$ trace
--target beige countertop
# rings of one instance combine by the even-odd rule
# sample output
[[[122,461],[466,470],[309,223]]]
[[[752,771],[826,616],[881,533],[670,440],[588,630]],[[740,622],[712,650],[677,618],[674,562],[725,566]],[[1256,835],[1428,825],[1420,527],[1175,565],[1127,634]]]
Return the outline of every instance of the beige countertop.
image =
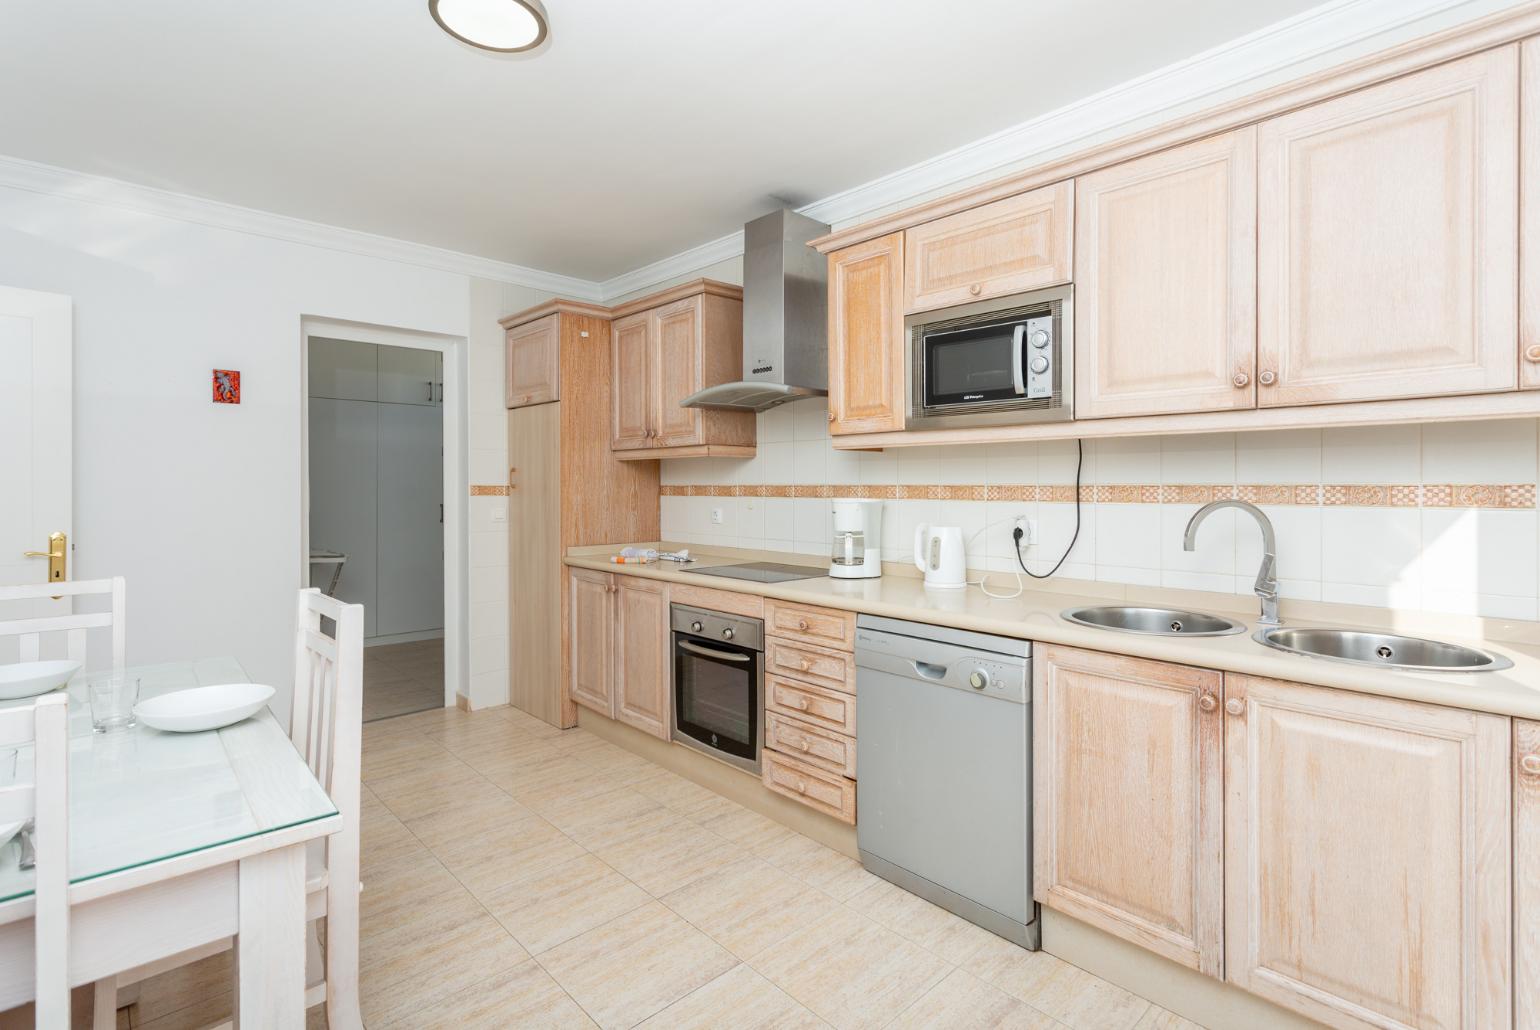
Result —
[[[572,548],[564,561],[568,566],[743,593],[882,616],[1176,663],[1540,720],[1540,645],[1497,641],[1482,632],[1431,632],[1423,615],[1414,629],[1389,612],[1376,625],[1363,617],[1356,623],[1320,620],[1323,605],[1303,605],[1315,618],[1293,618],[1288,601],[1283,604],[1283,621],[1289,625],[1388,630],[1471,644],[1512,659],[1514,667],[1503,671],[1464,673],[1406,672],[1372,668],[1284,653],[1265,647],[1250,638],[1257,625],[1254,597],[1205,595],[1203,609],[1245,622],[1247,633],[1217,637],[1144,636],[1084,627],[1060,619],[1059,612],[1079,605],[1117,603],[1109,592],[1077,593],[1058,587],[1028,588],[1011,600],[988,597],[976,584],[959,591],[926,591],[920,577],[890,573],[874,579],[842,580],[827,577],[768,584],[683,572],[677,563],[615,564],[608,560],[618,546]],[[819,563],[811,555],[722,553],[690,547],[697,561],[683,568],[699,568],[763,560],[812,565]],[[1123,596],[1122,603],[1165,603],[1195,609],[1192,593],[1141,588],[1137,597]],[[990,576],[990,588],[997,593],[1012,593],[1015,582],[1006,574]],[[1468,631],[1481,620],[1440,619]]]

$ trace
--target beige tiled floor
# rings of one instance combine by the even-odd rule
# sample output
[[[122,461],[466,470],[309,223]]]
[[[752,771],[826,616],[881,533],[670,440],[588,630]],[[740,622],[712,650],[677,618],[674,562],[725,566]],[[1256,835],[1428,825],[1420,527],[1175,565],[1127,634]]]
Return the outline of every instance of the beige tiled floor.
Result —
[[[368,1027],[774,1027],[1028,1028],[1032,1030],[1190,1030],[1193,1024],[1045,953],[1026,952],[868,874],[856,862],[581,730],[560,732],[509,708],[475,713],[440,709],[369,724],[364,731],[362,1004]],[[217,958],[146,984],[132,1025],[164,1030],[205,1025],[229,1011],[229,959]]]
[[[368,722],[441,707],[444,703],[443,638],[430,640],[374,646],[365,649],[363,719]]]

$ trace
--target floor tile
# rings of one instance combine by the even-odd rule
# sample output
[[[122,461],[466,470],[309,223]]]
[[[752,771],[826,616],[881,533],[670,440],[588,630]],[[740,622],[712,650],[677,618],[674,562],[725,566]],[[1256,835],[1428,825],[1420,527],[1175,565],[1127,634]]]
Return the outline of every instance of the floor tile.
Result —
[[[640,1025],[647,1030],[714,1030],[730,1024],[733,1030],[822,1030],[827,1024],[748,966],[741,964],[691,993]]]
[[[360,999],[365,1022],[371,1026],[387,1023],[411,1011],[449,999],[474,984],[526,962],[530,956],[496,920],[478,908],[469,916],[441,911],[437,922],[422,920],[387,935],[373,937],[360,967]]]
[[[715,870],[691,884],[662,897],[666,905],[741,959],[747,959],[802,927],[820,919],[838,907],[838,902],[757,858],[748,857]]]
[[[635,785],[635,789],[672,809],[686,815],[692,814],[703,806],[713,804],[721,795],[668,770],[659,770],[652,775],[638,780]]]
[[[737,963],[732,956],[660,903],[653,902],[540,955],[540,964],[602,1028],[632,1027],[729,970]]]
[[[985,944],[997,939],[993,934],[885,880],[878,879],[846,901],[849,906],[955,965],[962,965]]]
[[[1149,1008],[1136,1026],[1135,1030],[1206,1030],[1203,1026],[1152,1003]]]
[[[681,816],[674,816],[672,820],[659,827],[617,842],[600,844],[592,848],[595,854],[654,897],[661,897],[689,884],[743,856],[743,850]]]
[[[958,968],[887,1025],[895,1030],[927,1030],[944,1027],[950,1030],[1063,1030],[1062,1024],[963,970]]]
[[[1033,1007],[1078,1030],[1131,1030],[1150,1008],[1148,1001],[1042,951],[1027,951],[999,938],[992,938],[969,959],[968,967],[971,972]]]
[[[565,991],[534,961],[527,962],[471,985],[444,999],[400,1013],[386,1020],[370,1023],[371,1030],[399,1027],[454,1027],[458,1030],[497,1030],[508,1027],[537,1027],[552,1030],[577,1030],[596,1026]]]
[[[778,837],[753,850],[763,858],[792,875],[840,900],[847,899],[876,882],[878,878],[865,871],[858,862],[800,834],[792,833],[788,836]]]
[[[482,904],[527,950],[536,955],[646,905],[650,900],[647,893],[594,856],[582,853],[562,862],[544,865],[531,874],[499,887],[483,896]]]

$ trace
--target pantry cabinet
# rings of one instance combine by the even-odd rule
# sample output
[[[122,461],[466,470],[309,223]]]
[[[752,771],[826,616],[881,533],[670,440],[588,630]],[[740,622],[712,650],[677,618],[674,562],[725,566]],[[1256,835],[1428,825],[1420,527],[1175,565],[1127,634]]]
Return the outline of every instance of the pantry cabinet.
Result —
[[[668,590],[664,583],[632,577],[617,577],[614,662],[616,671],[614,717],[618,720],[657,737],[667,739],[671,736],[669,616]]]
[[[1540,1027],[1540,721],[1513,720],[1513,806],[1514,847],[1513,904],[1515,993],[1514,1027]]]
[[[615,376],[611,399],[611,447],[621,461],[704,456],[752,457],[755,450],[756,420],[753,412],[680,407],[680,402],[703,388],[742,378],[742,291],[739,287],[702,279],[614,308],[611,336]]]
[[[614,691],[614,577],[610,574],[572,568],[569,572],[569,605],[570,621],[568,635],[570,694],[572,700],[608,716],[613,713]]]
[[[559,398],[559,345],[558,314],[554,313],[541,319],[505,330],[506,405],[509,409],[554,401]]]
[[[1259,126],[1258,252],[1258,402],[1265,407],[1514,390],[1517,385],[1517,355],[1518,47],[1507,46],[1431,68],[1264,121]]]
[[[1511,1024],[1509,756],[1509,720],[1502,717],[1238,675],[1225,676],[1226,978],[1237,986],[1333,1026],[1503,1027]]]
[[[1082,175],[1075,185],[1075,416],[1082,419],[1252,408],[1255,404],[1256,128],[1249,127]]]
[[[1532,130],[1521,132],[1520,185],[1521,214],[1520,233],[1520,307],[1521,385],[1529,390],[1540,386],[1540,132]],[[1534,125],[1534,112],[1540,112],[1540,39],[1531,38],[1521,48],[1522,67],[1521,74],[1522,94],[1520,110],[1529,113],[1529,125]]]
[[[903,320],[904,236],[900,231],[829,254],[828,268],[829,418],[831,435],[903,430],[905,421],[905,346]]]
[[[1048,645],[1033,655],[1034,896],[1039,902],[1213,977],[1221,976],[1224,895],[1221,676],[1219,672]]]

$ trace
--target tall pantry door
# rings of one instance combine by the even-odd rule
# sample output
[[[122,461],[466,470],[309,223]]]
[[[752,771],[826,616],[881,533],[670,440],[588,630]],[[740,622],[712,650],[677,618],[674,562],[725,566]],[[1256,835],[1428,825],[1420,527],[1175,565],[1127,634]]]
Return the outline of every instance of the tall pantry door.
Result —
[[[375,635],[385,636],[442,629],[444,624],[443,443],[443,409],[437,406],[393,403],[377,404],[379,421],[378,536],[379,589]]]
[[[509,454],[509,704],[554,725],[561,725],[562,615],[560,602],[563,574],[561,562],[561,408],[564,401],[508,410]]]

